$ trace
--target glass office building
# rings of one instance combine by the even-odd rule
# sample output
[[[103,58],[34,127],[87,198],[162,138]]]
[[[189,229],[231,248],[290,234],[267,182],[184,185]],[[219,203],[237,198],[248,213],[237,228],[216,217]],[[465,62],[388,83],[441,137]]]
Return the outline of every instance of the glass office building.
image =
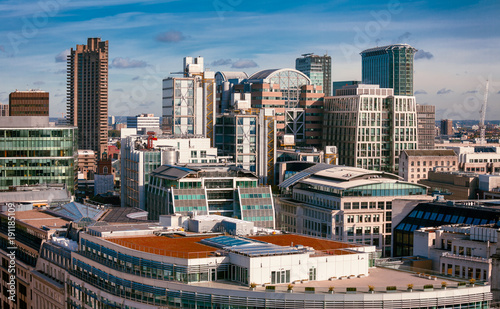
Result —
[[[20,117],[5,117],[0,120],[0,190],[8,190],[10,186],[32,185],[46,183],[65,183],[70,192],[74,192],[77,173],[77,127],[49,127],[48,117]]]
[[[408,44],[396,44],[392,45],[368,49],[361,52],[362,60],[362,84],[377,84],[382,88],[394,88],[394,95],[413,96],[413,68],[414,56],[417,50]]]

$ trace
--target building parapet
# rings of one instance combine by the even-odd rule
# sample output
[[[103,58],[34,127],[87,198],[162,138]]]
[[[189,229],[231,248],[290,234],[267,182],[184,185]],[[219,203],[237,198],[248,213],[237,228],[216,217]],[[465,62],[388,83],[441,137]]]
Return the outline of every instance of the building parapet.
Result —
[[[490,264],[492,263],[492,259],[490,257],[489,259],[480,257],[470,256],[457,255],[449,252],[445,252],[441,254],[441,257],[459,260],[475,262],[480,263],[485,263]]]

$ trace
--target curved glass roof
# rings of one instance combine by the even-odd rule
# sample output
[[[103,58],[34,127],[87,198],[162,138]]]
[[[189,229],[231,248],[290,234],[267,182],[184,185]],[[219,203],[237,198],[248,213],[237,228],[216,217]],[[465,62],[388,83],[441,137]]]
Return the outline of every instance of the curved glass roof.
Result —
[[[248,79],[248,74],[244,72],[238,72],[222,71],[218,71],[215,75],[216,84],[219,85],[223,82],[236,79],[239,80],[243,80]]]
[[[298,106],[300,94],[300,87],[304,85],[311,85],[311,81],[308,76],[298,70],[286,68],[284,69],[270,69],[257,72],[249,77],[249,81],[256,80],[272,84],[278,84],[282,94],[282,99],[285,100],[285,107],[290,108],[294,108]]]

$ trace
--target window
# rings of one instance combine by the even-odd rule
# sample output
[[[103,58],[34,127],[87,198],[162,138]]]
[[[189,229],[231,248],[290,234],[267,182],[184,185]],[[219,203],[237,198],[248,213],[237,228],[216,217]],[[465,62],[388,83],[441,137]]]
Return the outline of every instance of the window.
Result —
[[[202,158],[206,158],[206,150],[201,150],[200,153],[200,157]]]
[[[316,280],[316,269],[317,268],[313,267],[309,269],[309,280]]]
[[[191,158],[197,158],[197,151],[191,151]]]

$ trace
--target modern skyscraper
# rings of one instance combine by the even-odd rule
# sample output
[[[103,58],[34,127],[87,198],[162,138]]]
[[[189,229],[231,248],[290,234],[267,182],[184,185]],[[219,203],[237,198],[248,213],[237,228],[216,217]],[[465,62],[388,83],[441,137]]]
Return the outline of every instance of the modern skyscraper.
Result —
[[[99,38],[89,38],[86,45],[77,45],[75,50],[72,48],[68,57],[67,70],[67,114],[68,124],[79,127],[78,134],[78,148],[96,151],[99,157],[107,149],[108,127],[108,41],[103,41]]]
[[[435,143],[435,110],[435,106],[431,105],[423,105],[417,104],[418,131],[418,149],[434,149]]]
[[[413,96],[413,68],[414,54],[418,50],[407,44],[396,44],[368,49],[361,52],[362,60],[362,84],[376,84],[383,88],[390,88],[394,89],[394,95],[398,95]]]
[[[417,121],[415,97],[393,95],[393,89],[387,88],[380,88],[376,85],[361,85],[344,86],[339,92],[337,96],[326,98],[324,106],[323,146],[337,146],[339,156],[339,164],[374,170],[397,172],[400,152],[407,149],[412,150],[417,148]]]
[[[9,116],[49,116],[49,93],[44,91],[33,90],[25,91],[17,91],[11,92],[9,96]]]
[[[332,95],[331,88],[332,85],[331,80],[331,57],[325,54],[324,56],[314,55],[312,52],[307,54],[302,54],[302,58],[296,58],[296,70],[300,71],[305,74],[310,78],[313,85],[318,85],[322,86],[326,97]]]

